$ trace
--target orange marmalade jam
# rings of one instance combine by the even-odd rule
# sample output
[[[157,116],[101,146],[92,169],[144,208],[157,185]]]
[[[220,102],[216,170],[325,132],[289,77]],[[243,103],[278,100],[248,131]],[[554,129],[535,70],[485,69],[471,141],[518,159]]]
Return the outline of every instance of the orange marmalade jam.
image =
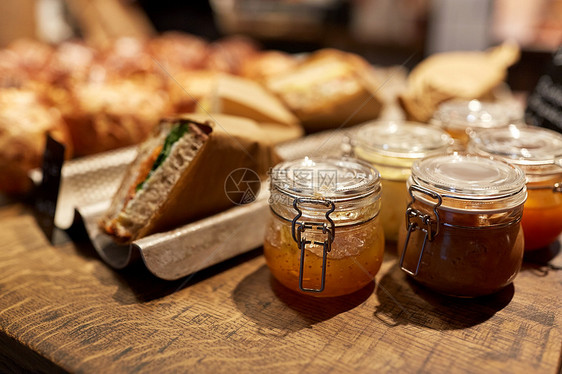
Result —
[[[526,173],[528,197],[524,207],[522,223],[525,239],[525,250],[533,250],[545,247],[556,240],[562,232],[562,135],[554,131],[532,126],[525,127],[509,126],[508,128],[482,131],[474,134],[469,145],[471,152],[502,159],[518,166]]]
[[[533,250],[542,248],[555,241],[562,231],[562,191],[556,192],[553,186],[557,183],[562,184],[562,176],[540,183],[532,182],[527,183],[528,189],[528,197],[523,210],[522,226],[525,236],[525,250]]]
[[[317,295],[322,297],[337,296],[353,293],[372,282],[382,263],[384,248],[384,237],[379,222],[380,218],[376,217],[365,224],[345,228],[336,228],[336,235],[327,259],[324,291]],[[291,225],[277,217],[272,217],[271,222],[266,232],[264,247],[264,255],[268,266],[274,277],[283,285],[297,292],[304,292],[299,289],[299,277],[300,251],[297,244],[291,237]],[[307,288],[317,287],[321,284],[322,270],[322,246],[313,244],[306,248],[303,285]]]
[[[357,291],[372,282],[382,263],[384,248],[384,235],[378,214],[380,209],[380,178],[377,171],[366,163],[350,158],[337,159],[333,158],[307,159],[283,163],[275,167],[271,175],[270,222],[266,230],[264,245],[264,256],[272,275],[282,284],[293,291],[317,297],[329,297],[345,295]]]

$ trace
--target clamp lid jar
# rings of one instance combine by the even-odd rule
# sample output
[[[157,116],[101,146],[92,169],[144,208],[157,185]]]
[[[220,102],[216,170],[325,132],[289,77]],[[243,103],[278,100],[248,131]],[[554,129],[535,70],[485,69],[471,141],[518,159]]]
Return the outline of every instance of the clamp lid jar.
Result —
[[[562,177],[562,135],[553,131],[537,127],[522,127],[510,126],[506,128],[481,131],[472,135],[469,145],[469,151],[476,153],[502,159],[518,166],[525,172],[527,179],[528,198],[525,204],[522,221],[522,225],[525,235],[525,246],[528,251],[544,247],[556,240],[562,231]]]
[[[445,154],[452,143],[452,139],[445,131],[438,127],[416,122],[394,121],[373,121],[362,126],[352,140],[353,154],[357,157],[369,162],[380,172],[383,186],[382,193],[381,220],[387,241],[396,241],[398,237],[398,232],[409,198],[405,180],[410,176],[411,165],[417,160],[435,154]]]
[[[272,214],[266,233],[264,245],[264,254],[267,264],[275,278],[287,287],[295,291],[316,296],[338,296],[354,292],[371,282],[381,265],[384,248],[384,234],[379,226],[380,194],[381,190],[379,173],[367,163],[351,158],[307,158],[281,163],[273,169],[270,176],[271,184],[270,207]]]
[[[435,124],[441,127],[452,136],[458,149],[464,150],[468,143],[470,134],[476,130],[492,128],[499,128],[509,126],[511,119],[509,109],[499,104],[490,102],[484,102],[477,100],[453,100],[442,103],[434,114],[431,123]]]
[[[450,155],[433,156],[414,163],[408,184],[411,200],[406,211],[404,226],[400,233],[399,246],[401,250],[400,267],[418,282],[439,292],[453,296],[472,297],[493,293],[511,282],[521,267],[523,251],[523,240],[520,222],[526,195],[525,179],[523,171],[517,167],[504,162],[485,157],[454,153]]]

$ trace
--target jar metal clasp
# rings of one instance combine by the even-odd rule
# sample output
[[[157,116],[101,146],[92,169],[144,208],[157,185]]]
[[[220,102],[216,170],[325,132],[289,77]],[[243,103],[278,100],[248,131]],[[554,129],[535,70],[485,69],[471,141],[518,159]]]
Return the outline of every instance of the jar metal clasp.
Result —
[[[442,203],[442,197],[437,193],[417,185],[412,185],[409,189],[409,193],[412,199],[407,208],[406,213],[406,220],[407,234],[400,260],[400,268],[411,276],[418,276],[420,266],[424,250],[428,241],[432,241],[439,233],[440,219],[437,209]],[[404,266],[404,261],[411,234],[414,230],[419,230],[425,233],[423,243],[420,252],[415,270],[413,271]],[[412,208],[412,205],[416,199],[413,191],[416,191],[427,195],[437,201],[433,207],[435,218],[432,218],[430,214],[425,214],[416,209]]]
[[[335,209],[335,204],[329,200],[305,198],[295,198],[293,202],[293,207],[298,213],[292,221],[292,235],[293,239],[298,245],[300,252],[299,281],[299,288],[305,292],[322,292],[325,287],[325,280],[327,259],[327,255],[331,249],[331,245],[334,239],[335,233],[335,225],[333,221],[329,216]],[[323,246],[322,272],[321,279],[321,283],[319,288],[305,288],[303,284],[304,274],[305,249],[307,245],[312,243]],[[325,213],[326,222],[299,222],[298,220],[302,215],[302,211],[298,205],[303,203],[323,205],[330,209]],[[310,229],[314,229],[321,230],[326,237],[323,242],[307,240],[302,235],[305,231]]]

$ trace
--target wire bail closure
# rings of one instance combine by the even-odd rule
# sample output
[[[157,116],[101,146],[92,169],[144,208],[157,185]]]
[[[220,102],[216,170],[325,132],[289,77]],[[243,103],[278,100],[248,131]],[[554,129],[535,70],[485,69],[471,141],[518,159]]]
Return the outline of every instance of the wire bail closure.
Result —
[[[307,292],[322,292],[325,287],[325,280],[327,259],[327,255],[331,250],[331,245],[334,239],[335,233],[335,225],[333,221],[329,216],[335,209],[335,204],[329,200],[305,198],[295,198],[293,202],[293,207],[298,213],[292,221],[292,234],[293,240],[297,243],[300,250],[299,285],[300,290]],[[307,244],[313,244],[323,246],[322,272],[320,288],[305,288],[303,284],[304,274],[305,249]],[[302,215],[302,211],[298,205],[304,203],[322,205],[329,208],[325,215],[327,222],[299,222],[298,220]],[[323,242],[307,240],[302,235],[306,230],[314,228],[321,231],[327,237]]]
[[[417,185],[412,185],[409,189],[409,193],[412,199],[407,208],[405,216],[406,217],[407,235],[405,241],[403,250],[400,259],[400,267],[403,271],[412,276],[416,276],[418,275],[423,253],[425,249],[427,241],[431,241],[439,234],[440,218],[437,209],[442,203],[442,197],[437,193]],[[415,270],[413,271],[404,267],[404,261],[411,233],[417,229],[422,231],[425,233],[423,243]],[[424,214],[419,210],[412,208],[412,204],[416,201],[413,191],[416,191],[427,195],[433,199],[437,200],[437,202],[433,207],[433,211],[435,216],[435,220],[428,214]],[[435,230],[433,227],[435,224]]]

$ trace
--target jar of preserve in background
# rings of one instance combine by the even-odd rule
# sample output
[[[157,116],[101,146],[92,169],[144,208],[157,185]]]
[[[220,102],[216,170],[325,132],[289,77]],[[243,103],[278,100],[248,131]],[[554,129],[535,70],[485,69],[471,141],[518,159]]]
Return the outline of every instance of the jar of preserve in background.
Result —
[[[474,133],[468,147],[472,152],[499,158],[517,165],[525,172],[527,179],[527,187],[528,197],[524,207],[522,225],[525,237],[525,250],[533,250],[544,247],[556,240],[562,232],[562,135],[554,131],[536,127],[520,127],[510,126],[506,128],[480,131]]]
[[[430,122],[440,127],[449,133],[454,140],[455,148],[461,151],[466,150],[470,135],[474,130],[506,127],[511,123],[510,108],[497,103],[487,102],[482,102],[478,100],[452,100],[441,103]]]
[[[400,267],[418,282],[440,293],[460,297],[474,297],[493,293],[511,283],[521,266],[524,249],[523,231],[519,227],[526,197],[525,176],[521,169],[513,165],[489,158],[455,153],[450,155],[433,156],[414,163],[408,185],[412,199],[406,211],[404,226],[399,235]]]
[[[381,266],[384,249],[384,235],[379,223],[380,195],[381,190],[379,173],[371,165],[352,158],[307,158],[299,160],[278,164],[271,172],[271,193],[270,197],[271,219],[265,235],[264,254],[268,267],[275,278],[285,286],[295,291],[316,296],[338,296],[353,293],[370,283]]]
[[[371,163],[381,174],[382,191],[381,204],[381,221],[386,240],[395,242],[398,238],[398,231],[403,220],[405,210],[410,199],[406,185],[413,162],[419,159],[435,154],[446,153],[453,139],[443,130],[435,126],[414,122],[387,121],[369,122],[360,129],[352,140],[353,154],[357,157]]]

